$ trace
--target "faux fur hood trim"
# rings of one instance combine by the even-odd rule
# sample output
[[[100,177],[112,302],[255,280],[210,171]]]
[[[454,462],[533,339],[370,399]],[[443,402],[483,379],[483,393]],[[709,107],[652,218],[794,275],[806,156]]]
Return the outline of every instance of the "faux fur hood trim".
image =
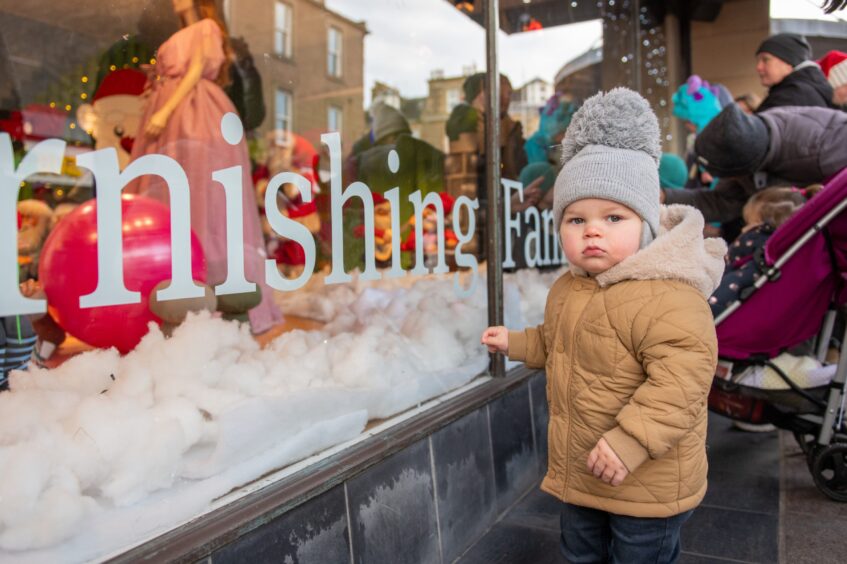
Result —
[[[706,297],[710,296],[718,286],[724,271],[727,246],[723,240],[715,238],[703,239],[704,220],[701,213],[693,207],[682,205],[661,206],[659,234],[652,243],[608,270],[595,276],[599,286],[604,287],[626,280],[678,280],[692,285]],[[571,272],[578,276],[587,276],[586,271],[571,265]]]

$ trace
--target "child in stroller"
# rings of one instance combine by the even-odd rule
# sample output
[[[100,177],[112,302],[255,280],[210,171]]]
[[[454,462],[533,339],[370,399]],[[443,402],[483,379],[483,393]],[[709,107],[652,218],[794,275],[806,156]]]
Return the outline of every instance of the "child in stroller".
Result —
[[[754,281],[748,288],[739,289],[737,298],[715,317],[720,361],[709,399],[710,409],[736,420],[751,423],[771,423],[780,428],[792,431],[807,454],[810,470],[817,486],[825,495],[838,501],[847,501],[847,426],[844,421],[847,372],[847,353],[839,351],[837,368],[831,383],[804,389],[772,360],[780,354],[813,338],[816,360],[826,362],[837,316],[847,301],[847,170],[843,170],[814,197],[774,231],[750,260]],[[757,388],[740,382],[742,373],[755,366],[769,368],[785,382],[786,389],[778,390]]]
[[[768,188],[753,195],[744,206],[743,213],[745,224],[741,234],[729,247],[726,270],[720,284],[708,301],[716,319],[728,305],[738,300],[741,292],[752,286],[755,281],[756,269],[755,255],[762,252],[766,242],[776,229],[788,220],[806,201],[823,188],[819,183],[801,190],[793,187],[778,187]]]

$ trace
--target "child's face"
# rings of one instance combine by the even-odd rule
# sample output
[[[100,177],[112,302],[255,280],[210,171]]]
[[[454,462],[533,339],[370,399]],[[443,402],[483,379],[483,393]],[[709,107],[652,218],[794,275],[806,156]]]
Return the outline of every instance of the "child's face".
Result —
[[[639,250],[642,228],[642,219],[628,207],[613,201],[600,199],[583,199],[572,203],[564,211],[560,232],[564,252],[569,263],[577,266],[591,274],[599,274],[616,265]]]

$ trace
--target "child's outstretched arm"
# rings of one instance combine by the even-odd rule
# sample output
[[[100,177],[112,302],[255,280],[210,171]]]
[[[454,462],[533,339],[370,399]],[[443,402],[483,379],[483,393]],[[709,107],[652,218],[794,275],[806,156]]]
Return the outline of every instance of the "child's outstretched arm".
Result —
[[[483,333],[481,339],[481,344],[486,345],[490,353],[495,353],[497,352],[508,353],[509,338],[509,333],[506,327],[502,326],[494,326],[486,329]]]
[[[481,336],[481,344],[485,345],[491,353],[501,352],[506,354],[510,359],[525,363],[530,368],[541,368],[545,366],[546,360],[546,345],[544,341],[543,324],[533,328],[528,328],[523,331],[508,331],[507,327],[499,326],[488,327]]]
[[[483,332],[481,343],[487,346],[490,352],[505,352],[511,360],[522,362],[531,368],[541,368],[545,367],[552,331],[545,331],[545,324],[548,328],[557,326],[558,310],[565,287],[566,280],[570,275],[560,277],[555,283],[548,294],[544,316],[544,322],[536,327],[529,327],[522,331],[509,331],[503,326],[490,327]]]
[[[691,432],[707,407],[707,398],[717,361],[717,342],[712,314],[706,301],[692,296],[689,291],[671,291],[654,297],[634,318],[632,332],[632,344],[636,357],[641,363],[647,377],[616,417],[618,425],[602,436],[631,473],[647,459],[660,457],[673,448],[682,437]]]

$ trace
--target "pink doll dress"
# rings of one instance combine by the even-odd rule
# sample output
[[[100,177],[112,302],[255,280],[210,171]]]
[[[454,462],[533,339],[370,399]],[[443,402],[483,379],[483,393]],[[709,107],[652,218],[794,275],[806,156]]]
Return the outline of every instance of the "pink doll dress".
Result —
[[[158,50],[156,69],[159,75],[151,81],[150,93],[132,153],[132,159],[151,153],[166,155],[176,160],[186,172],[190,186],[191,226],[202,244],[207,264],[207,285],[214,286],[224,282],[227,272],[225,191],[223,185],[211,179],[213,171],[241,165],[243,177],[243,212],[245,272],[247,280],[258,284],[262,293],[262,302],[248,313],[253,333],[260,333],[281,322],[282,316],[272,299],[273,290],[265,283],[264,268],[266,254],[246,143],[242,141],[234,147],[225,141],[221,132],[221,119],[227,112],[237,112],[228,96],[215,81],[225,60],[221,30],[213,20],[203,19],[176,32]],[[193,52],[202,45],[204,49],[204,67],[201,79],[173,111],[164,129],[157,138],[150,137],[143,131],[153,114],[161,108],[172,95],[189,68]],[[166,183],[159,176],[145,175],[128,187],[127,191],[150,197],[168,204],[169,195]]]

